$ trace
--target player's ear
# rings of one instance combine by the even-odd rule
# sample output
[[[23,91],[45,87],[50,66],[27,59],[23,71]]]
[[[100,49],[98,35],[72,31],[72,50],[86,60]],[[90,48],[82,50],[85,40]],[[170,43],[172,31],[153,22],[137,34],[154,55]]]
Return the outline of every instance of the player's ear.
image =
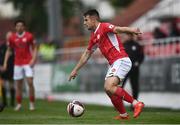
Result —
[[[97,21],[97,17],[95,16],[90,16],[90,18],[93,22]]]

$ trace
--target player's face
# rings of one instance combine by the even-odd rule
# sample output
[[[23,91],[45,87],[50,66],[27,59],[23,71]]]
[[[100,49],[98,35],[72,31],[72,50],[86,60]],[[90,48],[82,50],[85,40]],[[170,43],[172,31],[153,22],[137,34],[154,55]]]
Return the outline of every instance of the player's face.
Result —
[[[25,28],[24,24],[21,22],[20,22],[16,24],[15,28],[18,33],[20,33],[24,32]]]
[[[88,16],[84,16],[84,24],[87,28],[89,30],[93,30],[94,28],[94,20],[91,16],[87,15]]]

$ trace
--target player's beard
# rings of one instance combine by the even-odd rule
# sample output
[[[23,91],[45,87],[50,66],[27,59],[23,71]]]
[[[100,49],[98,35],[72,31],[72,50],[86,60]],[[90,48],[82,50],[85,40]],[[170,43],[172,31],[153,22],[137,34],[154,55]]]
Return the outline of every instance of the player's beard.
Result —
[[[91,31],[92,29],[93,28],[87,25],[83,25],[87,28],[87,30]]]
[[[91,26],[86,28],[90,31],[94,31],[95,29]]]
[[[86,28],[90,31],[93,29],[91,28]]]

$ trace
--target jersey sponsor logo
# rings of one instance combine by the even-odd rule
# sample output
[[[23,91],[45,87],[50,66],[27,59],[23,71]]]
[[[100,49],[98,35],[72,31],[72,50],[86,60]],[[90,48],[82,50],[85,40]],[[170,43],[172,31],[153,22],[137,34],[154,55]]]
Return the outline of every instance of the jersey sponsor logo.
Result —
[[[25,38],[22,39],[23,42],[27,42],[27,39]]]

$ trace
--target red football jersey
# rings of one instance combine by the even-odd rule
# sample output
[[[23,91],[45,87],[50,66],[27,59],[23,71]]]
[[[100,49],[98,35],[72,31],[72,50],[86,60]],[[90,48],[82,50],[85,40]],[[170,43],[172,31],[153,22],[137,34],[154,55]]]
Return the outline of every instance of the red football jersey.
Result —
[[[115,26],[109,23],[99,23],[99,24],[95,31],[91,33],[91,35],[88,47],[87,49],[91,51],[94,51],[98,46],[102,53],[108,61],[110,65],[115,61],[118,59],[125,57],[128,57],[127,53],[126,53],[124,48],[121,42],[119,36],[118,38],[117,34],[113,33],[113,30]]]
[[[15,65],[24,65],[29,64],[31,59],[32,59],[31,48],[31,47],[34,43],[34,39],[32,34],[28,32],[25,32],[21,35],[16,34],[18,33],[13,33],[9,38],[8,40],[9,44],[10,47],[14,49],[15,55]]]

